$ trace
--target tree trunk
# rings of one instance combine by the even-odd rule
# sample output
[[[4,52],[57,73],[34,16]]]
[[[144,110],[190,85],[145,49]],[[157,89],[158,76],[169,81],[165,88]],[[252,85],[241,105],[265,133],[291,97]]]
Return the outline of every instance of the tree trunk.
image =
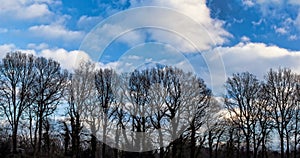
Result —
[[[103,138],[102,149],[102,157],[105,158],[105,153],[106,155],[105,151],[106,153],[106,143],[105,145],[106,141],[106,130],[107,126],[106,128],[107,124],[107,109],[105,109],[104,112],[105,113],[104,118],[103,134]]]
[[[261,158],[264,158],[266,153],[265,154],[266,151],[265,147],[266,149],[265,144],[265,132],[263,132],[262,141],[262,145]]]
[[[284,139],[283,132],[281,132],[280,135],[280,144],[281,148],[280,146],[281,152],[281,158],[284,158],[285,153],[284,150]]]
[[[223,131],[221,131],[221,132],[218,136],[216,145],[215,150],[215,158],[218,158],[218,148],[220,141],[220,139],[223,133]]]
[[[96,151],[97,143],[97,139],[92,133],[91,138],[91,158],[95,158],[96,156]]]
[[[297,158],[297,143],[298,145],[297,141],[298,143],[297,136],[298,136],[297,133],[298,128],[297,124],[298,122],[296,117],[296,128],[294,129],[296,129],[294,137],[294,158]]]
[[[209,148],[209,158],[212,158],[213,157],[212,152],[213,154],[213,142],[212,133],[210,129],[208,138]]]
[[[248,134],[246,137],[246,157],[249,158],[250,158],[250,139]]]
[[[39,131],[38,134],[39,135],[38,142],[38,155],[41,151],[42,139],[42,128],[43,122],[42,118],[42,114],[41,112],[39,118],[38,131]]]
[[[191,145],[190,150],[191,154],[190,152],[190,158],[194,158],[195,154],[196,140],[195,136],[196,132],[194,127],[192,125],[191,128]]]
[[[289,145],[290,147],[289,140],[289,133],[290,132],[286,131],[286,149],[287,147],[286,154],[286,158],[289,158],[290,156],[290,152]]]
[[[161,155],[158,157],[163,158],[164,157],[164,153],[163,140],[163,136],[161,130],[159,130],[159,139],[160,143],[159,141],[160,145],[160,151],[159,149],[160,153],[159,155]]]
[[[18,127],[17,123],[15,123],[13,131],[12,139],[13,143],[13,154],[16,154],[17,152],[17,127]]]
[[[175,158],[177,153],[177,140],[175,140],[173,141],[172,150],[172,157]]]

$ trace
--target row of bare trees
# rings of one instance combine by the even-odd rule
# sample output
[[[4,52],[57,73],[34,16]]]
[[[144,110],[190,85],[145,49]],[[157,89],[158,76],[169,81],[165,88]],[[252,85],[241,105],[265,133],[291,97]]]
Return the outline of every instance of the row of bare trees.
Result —
[[[264,154],[266,153],[268,143],[275,145],[275,141],[279,139],[280,147],[281,157],[290,157],[290,151],[292,151],[295,158],[297,157],[297,146],[299,146],[300,141],[299,132],[300,134],[299,121],[300,84],[300,76],[292,72],[291,70],[279,68],[278,71],[270,70],[265,77],[264,81],[260,81],[253,75],[249,73],[237,73],[227,80],[226,85],[225,106],[229,113],[229,121],[235,126],[238,133],[242,135],[244,140],[237,142],[240,143],[245,143],[246,149],[246,154],[248,158],[253,156],[255,158],[258,156],[259,149]],[[260,157],[265,157],[266,155],[262,155]]]
[[[39,157],[158,157],[188,157],[192,158],[199,157],[273,157],[277,156],[286,157],[296,157],[300,141],[299,117],[300,83],[299,75],[294,73],[287,69],[270,70],[263,81],[258,80],[255,76],[247,72],[234,74],[225,82],[226,92],[223,97],[214,97],[210,90],[201,78],[194,74],[185,72],[179,69],[170,67],[155,67],[142,70],[136,70],[130,73],[117,74],[114,70],[98,68],[93,62],[82,62],[78,68],[71,72],[62,69],[59,63],[54,60],[16,52],[6,54],[0,65],[0,106],[1,126],[0,135],[1,139],[0,150],[0,156],[11,155],[25,155]],[[276,154],[277,145],[279,145],[280,153]]]
[[[35,153],[41,152],[42,134],[44,130],[43,126],[47,121],[47,117],[53,114],[63,95],[63,91],[66,84],[67,76],[67,72],[61,70],[59,63],[50,59],[49,60],[41,57],[37,58],[31,55],[23,54],[18,52],[16,53],[8,53],[1,63],[0,68],[0,94],[1,96],[0,101],[1,113],[4,117],[11,127],[12,148],[12,152],[16,154],[18,142],[17,141],[20,123],[24,120],[28,120],[28,127],[30,131],[29,139],[28,143],[32,145]]]

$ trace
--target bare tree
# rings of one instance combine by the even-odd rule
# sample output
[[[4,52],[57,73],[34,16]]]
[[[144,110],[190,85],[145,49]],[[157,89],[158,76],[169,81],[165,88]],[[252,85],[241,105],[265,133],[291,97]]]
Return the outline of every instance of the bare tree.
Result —
[[[256,130],[258,135],[255,137],[252,138],[257,140],[253,140],[253,142],[257,141],[258,142],[257,145],[261,144],[261,152],[259,156],[260,157],[262,158],[267,157],[267,144],[270,140],[270,135],[273,129],[272,120],[270,116],[270,99],[267,94],[266,91],[266,85],[262,83],[261,86],[259,93],[257,97],[258,101],[256,105],[258,105],[256,107],[258,111],[257,119],[258,123],[257,129]],[[260,148],[258,147],[260,146],[255,146],[256,149]]]
[[[71,136],[72,148],[71,155],[77,157],[79,157],[80,147],[80,135],[82,131],[83,125],[82,127],[81,112],[81,107],[79,103],[79,106],[76,98],[76,93],[74,89],[70,88],[68,94],[68,103],[69,105],[67,113],[70,119],[71,131]],[[72,82],[71,84],[73,84]]]
[[[300,143],[300,75],[296,75],[296,85],[295,92],[291,95],[293,95],[295,107],[294,112],[293,118],[291,124],[289,128],[291,128],[290,132],[291,136],[291,140],[293,141],[293,154],[294,158],[296,158],[298,154],[298,150],[297,147]]]
[[[53,114],[61,100],[66,85],[67,77],[67,71],[62,70],[59,63],[51,59],[47,59],[43,57],[37,57],[34,62],[34,70],[36,77],[32,91],[35,99],[34,103],[34,107],[31,109],[35,116],[36,120],[36,132],[38,129],[38,137],[35,132],[35,146],[37,141],[38,141],[36,153],[40,153],[42,144],[42,138],[43,124],[49,122],[45,119],[50,115]]]
[[[92,157],[96,157],[97,147],[98,141],[97,137],[97,133],[100,129],[100,123],[102,119],[101,114],[102,113],[99,100],[97,98],[97,90],[95,84],[96,65],[89,61],[84,61],[80,63],[80,68],[75,69],[71,82],[71,86],[72,92],[74,96],[74,107],[76,110],[77,116],[80,124],[85,124],[85,128],[90,132],[89,137],[90,135],[90,142],[92,153],[91,152]]]
[[[34,102],[31,92],[31,90],[34,84],[35,76],[34,69],[33,71],[34,57],[31,55],[29,55],[18,52],[14,52],[12,53],[8,53],[3,59],[0,65],[0,92],[1,98],[0,102],[1,110],[3,110],[5,115],[8,120],[12,130],[13,149],[13,153],[17,153],[17,144],[18,128],[21,117],[26,109]]]
[[[289,158],[290,136],[290,125],[295,114],[295,109],[296,107],[294,95],[298,83],[296,79],[296,75],[289,69],[285,68],[279,68],[277,72],[271,69],[265,77],[266,81],[266,93],[270,100],[271,112],[271,116],[274,121],[274,126],[280,137],[280,141],[281,157],[284,158],[285,153],[284,149],[285,143],[286,140],[286,154],[287,158]]]
[[[204,142],[205,138],[203,135],[201,139],[201,135],[199,132],[200,130],[206,122],[205,115],[207,114],[209,106],[211,105],[212,94],[211,92],[207,87],[202,79],[198,78],[195,76],[189,76],[188,74],[186,81],[184,81],[183,86],[185,90],[184,91],[182,99],[184,104],[186,104],[190,107],[189,112],[190,114],[191,112],[191,119],[189,122],[189,127],[187,128],[189,137],[190,145],[190,158],[198,157],[196,156],[200,153],[196,153],[197,140],[202,140],[199,144],[200,149]]]
[[[209,151],[209,157],[212,158],[213,156],[213,150],[215,150],[215,157],[216,158],[218,157],[217,152],[221,137],[224,132],[224,129],[223,118],[221,111],[222,108],[218,100],[214,98],[211,98],[209,103],[210,105],[205,109],[204,124],[205,135],[207,135],[207,140]],[[215,145],[215,149],[214,148]]]
[[[129,75],[127,87],[128,87],[126,95],[127,97],[127,106],[125,107],[127,112],[129,112],[130,116],[130,120],[132,127],[131,132],[132,130],[132,144],[133,149],[138,150],[144,150],[147,146],[146,138],[144,134],[145,134],[148,128],[147,129],[147,124],[149,124],[149,120],[147,116],[146,117],[147,108],[149,101],[150,78],[150,76],[149,71],[143,71],[141,72],[136,70]]]
[[[260,89],[260,84],[258,80],[257,80],[255,76],[247,72],[239,74],[233,74],[233,78],[228,78],[225,85],[227,90],[225,97],[225,106],[229,113],[232,119],[231,120],[243,133],[245,137],[246,141],[246,152],[247,158],[251,158],[251,151],[250,149],[251,145],[251,141],[252,137],[255,142],[255,136],[257,135],[256,131],[257,121],[256,119],[258,114],[258,108],[256,108],[258,94]]]
[[[154,131],[155,130],[156,130],[158,135],[158,140],[152,140],[156,143],[158,143],[159,147],[159,158],[163,158],[165,154],[164,147],[164,140],[163,136],[166,132],[167,131],[163,131],[164,122],[166,121],[166,113],[168,110],[166,106],[165,105],[165,99],[167,95],[167,92],[163,85],[164,70],[154,68],[150,70],[151,72],[151,84],[152,84],[149,91],[149,107],[150,107],[147,113],[150,117],[150,121]]]
[[[102,116],[101,114],[102,124],[102,135],[103,137],[102,142],[103,140],[102,149],[102,157],[106,157],[105,153],[106,151],[106,142],[107,128],[109,119],[113,114],[115,112],[112,107],[112,105],[115,99],[115,96],[113,92],[113,87],[115,83],[113,82],[116,74],[111,70],[109,69],[101,69],[96,72],[95,77],[95,83],[97,91],[97,96],[99,100],[99,105],[98,105],[101,110]],[[98,116],[94,116],[98,118],[100,117]],[[97,114],[100,115],[100,113]]]
[[[178,145],[176,144],[180,144],[177,140],[178,136],[182,134],[182,132],[179,128],[179,124],[181,115],[182,115],[181,110],[183,110],[181,104],[182,98],[181,100],[182,90],[183,86],[180,84],[182,84],[180,79],[183,75],[183,71],[180,70],[175,68],[169,67],[168,66],[165,70],[165,74],[163,80],[164,87],[166,90],[167,94],[165,100],[165,104],[168,110],[166,114],[168,119],[169,125],[170,130],[171,140],[175,140],[168,146],[172,148],[171,149],[172,157],[176,157],[176,155],[178,151]],[[186,129],[181,129],[184,130]]]
[[[94,115],[98,112],[95,110],[96,113],[89,113],[91,108],[90,106],[95,104],[96,100],[95,92],[94,79],[94,65],[90,62],[80,62],[80,67],[74,70],[74,74],[70,75],[69,83],[67,89],[67,97],[66,99],[69,105],[67,113],[70,118],[72,145],[72,155],[78,157],[81,150],[81,138],[83,126],[84,121],[90,125],[94,125],[90,122],[90,118],[97,118],[90,115]],[[88,110],[88,113],[84,113],[87,112]],[[93,129],[93,127],[90,128]]]

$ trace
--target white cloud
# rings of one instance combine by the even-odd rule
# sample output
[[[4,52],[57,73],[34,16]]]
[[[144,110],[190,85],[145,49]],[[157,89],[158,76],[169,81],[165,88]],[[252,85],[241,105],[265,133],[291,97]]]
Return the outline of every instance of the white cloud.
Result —
[[[42,43],[38,45],[34,44],[30,44],[28,45],[28,49],[21,49],[17,48],[14,44],[6,44],[0,45],[0,59],[2,59],[6,54],[10,52],[19,51],[23,53],[32,54],[36,56],[41,56],[46,58],[50,58],[57,61],[61,64],[62,68],[67,69],[72,71],[73,69],[78,67],[81,60],[82,61],[86,61],[90,60],[89,56],[84,52],[78,50],[68,51],[62,48],[58,49],[42,49],[48,47],[46,44]]]
[[[45,18],[46,16],[50,16],[52,13],[49,9],[48,5],[51,4],[53,4],[52,1],[45,1],[25,0],[0,0],[1,5],[0,6],[0,15],[5,16],[11,17],[13,18],[26,20],[26,19]]]
[[[226,41],[226,37],[231,36],[227,31],[223,29],[223,21],[218,20],[210,18],[210,11],[206,4],[206,0],[175,0],[163,1],[159,0],[147,1],[143,1],[131,0],[131,7],[150,6],[154,6],[165,7],[169,8],[174,9],[180,13],[185,15],[201,25],[192,25],[185,25],[184,22],[176,21],[178,22],[173,22],[171,18],[176,19],[176,17],[170,16],[170,19],[166,18],[165,23],[172,23],[169,25],[177,25],[173,27],[184,35],[195,34],[187,37],[194,38],[201,39],[199,44],[200,49],[209,49],[212,45],[217,44],[222,44]],[[183,44],[187,42],[183,43],[177,38],[174,39],[174,44],[182,43]],[[163,36],[157,36],[158,40]],[[157,18],[162,15],[157,14]],[[210,37],[204,35],[208,33]],[[160,23],[164,23],[161,20]],[[188,45],[183,47],[189,47]],[[155,15],[156,13],[151,13]]]
[[[69,30],[65,27],[61,25],[58,25],[54,24],[52,25],[43,25],[33,26],[29,28],[29,31],[35,35],[41,37],[48,39],[62,39],[66,41],[78,40],[82,38],[83,38],[84,35],[83,32],[77,31],[73,31]]]
[[[51,14],[51,12],[49,10],[47,5],[45,4],[33,4],[29,6],[25,8],[23,8],[25,9],[19,12],[17,12],[17,17],[21,19],[22,18],[29,19],[33,19],[39,17],[43,17]]]
[[[255,75],[262,80],[270,68],[277,69],[280,67],[286,67],[297,73],[300,73],[300,51],[291,51],[277,46],[267,45],[263,43],[241,42],[235,46],[229,47],[217,47],[201,54],[204,58],[207,65],[207,69],[209,70],[209,74],[201,73],[199,74],[204,80],[207,84],[214,92],[214,94],[221,95],[224,91],[223,86],[225,81],[227,77],[225,76],[230,76],[234,73],[247,71]],[[199,58],[192,63],[194,67],[198,68],[202,66]],[[190,60],[201,57],[202,56],[194,57]],[[223,61],[220,64],[219,56]],[[219,64],[222,66],[215,66]],[[225,73],[222,71],[225,70]]]
[[[143,43],[147,40],[158,42],[163,42],[171,45],[184,52],[197,52],[200,50],[206,50],[210,49],[216,45],[221,45],[225,43],[230,35],[223,27],[224,22],[210,17],[210,11],[206,4],[206,0],[174,0],[162,1],[160,0],[146,1],[130,0],[130,10],[119,14],[106,20],[104,25],[99,25],[89,36],[86,40],[87,41],[82,43],[81,48],[90,54],[93,60],[99,58],[91,53],[98,52],[106,48],[108,43],[123,34],[125,35],[118,40],[131,46],[138,44]],[[143,6],[158,6],[154,7],[143,8]],[[140,26],[151,26],[151,29],[147,28]],[[139,29],[143,31],[137,31],[132,29]],[[132,8],[139,8],[135,10]]]
[[[86,61],[90,60],[88,55],[84,52],[78,50],[70,51],[68,52],[67,50],[63,49],[52,49],[54,50],[49,49],[45,49],[40,52],[39,55],[44,57],[53,59],[59,62],[63,68],[70,70],[74,70],[73,69],[78,67],[80,62],[82,61]]]
[[[242,42],[249,42],[250,40],[250,38],[246,36],[242,36],[241,39]]]
[[[0,58],[3,58],[7,53],[12,51],[16,49],[16,46],[13,44],[2,44],[4,45],[0,45]]]
[[[300,57],[300,51],[290,51],[286,49],[275,46],[269,46],[263,43],[240,43],[232,47],[219,47],[218,49],[223,59],[225,66],[226,74],[231,75],[232,73],[248,71],[256,75],[261,78],[262,78],[269,69],[273,68],[277,69],[279,66],[291,68],[293,70],[298,73],[300,73],[300,63],[299,65]]]
[[[279,27],[274,26],[275,32],[283,35],[288,33],[289,32],[285,29],[287,28]]]
[[[36,55],[37,54],[35,50],[29,49],[21,49],[17,48],[14,44],[2,44],[4,45],[0,45],[0,59],[6,56],[6,54],[10,52],[19,51],[23,53]]]

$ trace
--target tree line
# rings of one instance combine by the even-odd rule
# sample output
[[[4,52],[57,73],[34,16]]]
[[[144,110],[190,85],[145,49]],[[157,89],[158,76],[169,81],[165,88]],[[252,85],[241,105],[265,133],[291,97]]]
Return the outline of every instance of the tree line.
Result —
[[[287,68],[270,69],[266,74],[263,80],[259,80],[256,76],[248,72],[236,73],[229,77],[224,85],[226,90],[222,97],[214,96],[203,80],[198,75],[172,67],[155,67],[119,74],[112,69],[100,68],[91,62],[82,62],[79,67],[72,71],[64,70],[57,61],[18,52],[10,52],[0,61],[0,157],[89,157],[94,158],[103,157],[157,157],[161,158],[170,157],[187,157],[194,158],[199,157],[222,158],[240,157],[255,158],[266,158],[270,157],[293,158],[299,157],[300,137],[299,119],[300,115],[300,75],[293,72]]]

